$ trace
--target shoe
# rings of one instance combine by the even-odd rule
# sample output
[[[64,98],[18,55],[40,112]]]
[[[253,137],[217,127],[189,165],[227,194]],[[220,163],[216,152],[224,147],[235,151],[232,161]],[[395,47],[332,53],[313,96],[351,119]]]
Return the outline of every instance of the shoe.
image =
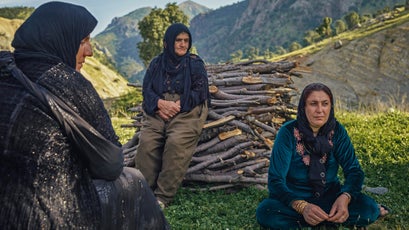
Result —
[[[388,192],[388,188],[384,187],[371,187],[363,185],[362,188],[362,190],[368,192],[379,195],[383,195],[387,193]]]

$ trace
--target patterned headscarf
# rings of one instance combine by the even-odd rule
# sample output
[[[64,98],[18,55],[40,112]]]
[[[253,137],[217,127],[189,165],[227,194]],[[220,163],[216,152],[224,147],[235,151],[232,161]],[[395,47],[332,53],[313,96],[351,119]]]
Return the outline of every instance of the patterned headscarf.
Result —
[[[93,15],[84,7],[68,3],[60,2],[48,2],[38,7],[26,21],[16,31],[12,45],[15,49],[14,53],[15,57],[20,59],[29,58],[47,58],[51,60],[59,60],[71,67],[75,68],[76,64],[76,55],[80,46],[81,41],[92,32],[98,22]]]
[[[325,162],[322,158],[331,151],[332,147],[331,136],[336,124],[336,120],[334,116],[334,101],[332,92],[327,86],[321,83],[311,83],[305,87],[301,95],[299,102],[297,114],[297,125],[299,130],[302,135],[302,140],[306,149],[310,154],[309,180],[313,188],[313,192],[316,197],[319,197],[322,193],[325,186],[326,173]],[[314,136],[305,112],[306,101],[309,95],[315,91],[323,91],[330,97],[331,107],[328,120],[319,130],[317,136]]]

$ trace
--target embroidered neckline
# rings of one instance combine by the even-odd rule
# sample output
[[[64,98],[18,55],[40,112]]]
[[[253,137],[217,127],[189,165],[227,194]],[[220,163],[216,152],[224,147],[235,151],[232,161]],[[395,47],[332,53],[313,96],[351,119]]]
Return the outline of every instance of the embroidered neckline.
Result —
[[[310,152],[306,149],[302,140],[302,135],[297,128],[294,128],[294,137],[296,138],[297,142],[296,147],[296,151],[302,158],[303,163],[307,166],[311,165],[310,164]],[[320,160],[322,164],[326,163],[327,159],[327,153],[325,153],[321,158]],[[329,142],[332,147],[333,145],[332,139],[334,132],[333,130],[332,130],[329,135]]]

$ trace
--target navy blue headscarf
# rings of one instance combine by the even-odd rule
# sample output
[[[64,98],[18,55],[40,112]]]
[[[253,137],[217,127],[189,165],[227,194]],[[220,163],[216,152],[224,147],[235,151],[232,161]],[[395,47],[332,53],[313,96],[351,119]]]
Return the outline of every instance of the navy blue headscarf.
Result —
[[[163,42],[164,46],[163,51],[162,66],[166,71],[168,73],[174,74],[183,69],[181,63],[184,63],[185,60],[189,58],[190,53],[189,51],[192,45],[192,37],[190,32],[188,28],[184,24],[180,23],[175,23],[168,27],[165,33]],[[182,56],[178,56],[175,52],[174,45],[176,38],[181,32],[186,32],[189,36],[189,46],[186,54]]]
[[[60,2],[48,2],[38,7],[33,13],[16,31],[12,45],[15,49],[14,54],[16,59],[35,58],[45,58],[51,60],[57,60],[62,62],[73,68],[76,66],[76,55],[80,46],[81,40],[88,36],[92,32],[98,22],[93,15],[84,7],[68,3]]]
[[[188,28],[183,23],[174,23],[168,27],[165,33],[163,41],[163,51],[156,57],[152,60],[143,81],[143,109],[149,116],[154,116],[157,110],[157,104],[159,99],[164,97],[164,93],[170,92],[180,95],[181,112],[188,112],[198,105],[202,104],[207,100],[210,104],[210,94],[208,88],[208,84],[207,73],[203,61],[199,56],[190,54],[190,50],[192,45],[192,37]],[[186,54],[179,56],[175,53],[175,41],[177,36],[182,33],[186,33],[189,37],[189,45]],[[178,87],[169,89],[167,84],[172,82]]]
[[[334,129],[336,124],[336,120],[334,116],[334,101],[332,92],[327,86],[321,83],[311,83],[305,87],[301,95],[299,102],[297,114],[297,125],[299,130],[302,135],[302,140],[307,151],[310,152],[310,158],[309,179],[313,189],[313,193],[317,198],[322,195],[323,190],[325,187],[325,177],[326,171],[325,162],[320,159],[332,150],[332,146],[329,139],[330,138],[330,134]],[[323,91],[329,96],[331,104],[330,114],[328,120],[319,130],[317,136],[314,136],[305,112],[306,101],[309,95],[315,91]]]

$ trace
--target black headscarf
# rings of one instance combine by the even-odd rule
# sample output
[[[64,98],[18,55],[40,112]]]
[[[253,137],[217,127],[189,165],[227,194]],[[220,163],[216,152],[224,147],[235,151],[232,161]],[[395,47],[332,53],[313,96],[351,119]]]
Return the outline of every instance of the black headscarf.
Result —
[[[62,2],[49,2],[38,7],[33,13],[21,26],[15,33],[15,37],[12,44],[15,48],[14,56],[19,59],[24,59],[31,60],[36,58],[49,61],[51,63],[57,62],[62,62],[75,69],[76,65],[76,55],[80,46],[81,40],[88,36],[92,31],[98,22],[84,7]],[[89,163],[89,169],[93,178],[99,179],[114,180],[122,173],[123,163],[122,149],[107,139],[86,121],[60,97],[54,94],[41,85],[31,81],[22,71],[13,64],[10,64],[9,68],[14,77],[21,82],[26,89],[49,109],[65,131],[67,135],[78,148]],[[8,62],[12,63],[12,58],[10,57]]]
[[[168,27],[165,33],[163,41],[163,52],[158,56],[160,65],[160,67],[157,72],[156,70],[152,79],[160,79],[164,76],[168,75],[174,77],[178,76],[183,75],[183,93],[181,96],[181,111],[184,113],[186,108],[191,108],[189,104],[189,96],[191,92],[191,76],[190,55],[189,51],[192,45],[192,37],[188,27],[181,23],[174,23]],[[182,56],[178,56],[175,52],[174,46],[176,38],[179,34],[184,32],[189,35],[189,46],[187,52]],[[161,85],[158,94],[161,95],[165,92],[166,89],[162,83]]]
[[[68,65],[74,69],[76,65],[76,55],[80,46],[81,41],[92,32],[98,22],[93,15],[84,7],[68,3],[58,2],[48,2],[38,7],[33,13],[16,31],[12,45],[15,49],[14,54],[16,59],[33,58],[45,58],[51,60],[58,60]]]
[[[332,92],[327,86],[321,83],[311,83],[305,87],[301,95],[299,102],[297,114],[297,125],[299,130],[302,135],[302,141],[306,149],[310,154],[309,179],[312,186],[314,195],[318,197],[321,195],[325,187],[326,171],[325,163],[322,159],[323,156],[331,151],[332,145],[330,141],[331,133],[334,129],[336,124],[336,120],[334,116],[334,101]],[[323,91],[330,97],[331,107],[328,120],[319,130],[317,136],[314,136],[305,112],[306,101],[309,95],[315,91]]]
[[[168,73],[176,73],[183,69],[181,64],[188,59],[190,54],[189,51],[192,45],[192,37],[190,32],[188,28],[184,24],[180,23],[175,23],[168,27],[165,33],[163,42],[164,46],[163,51],[162,66],[166,71]],[[182,32],[188,33],[189,37],[189,46],[186,54],[182,56],[178,56],[175,52],[174,45],[176,38]]]

